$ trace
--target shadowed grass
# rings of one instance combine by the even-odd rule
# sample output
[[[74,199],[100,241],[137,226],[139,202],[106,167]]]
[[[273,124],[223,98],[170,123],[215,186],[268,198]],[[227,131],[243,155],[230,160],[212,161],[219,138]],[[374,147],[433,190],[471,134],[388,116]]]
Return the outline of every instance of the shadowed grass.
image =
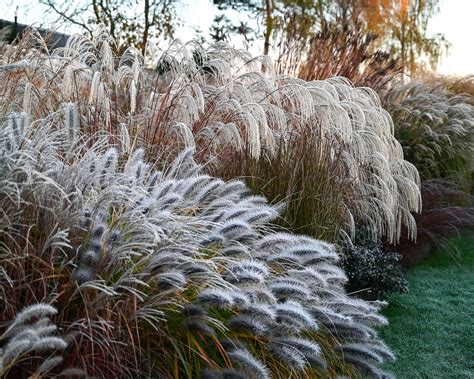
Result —
[[[290,143],[280,144],[276,156],[257,160],[245,155],[240,159],[238,155],[226,165],[221,164],[214,173],[228,179],[243,177],[252,191],[268,198],[273,203],[285,203],[286,207],[279,221],[280,225],[299,233],[334,242],[344,224],[347,211],[344,207],[344,201],[350,198],[350,191],[347,183],[339,179],[343,176],[339,157],[331,158],[330,144],[314,132],[306,132],[294,137]]]
[[[473,321],[474,311],[473,303],[474,295],[474,234],[467,238],[453,240],[461,255],[455,258],[447,254],[440,252],[408,272],[410,293],[406,295],[396,295],[391,298],[391,306],[384,311],[390,322],[390,326],[381,330],[381,335],[394,350],[398,358],[396,362],[386,367],[400,378],[474,378],[474,325]]]

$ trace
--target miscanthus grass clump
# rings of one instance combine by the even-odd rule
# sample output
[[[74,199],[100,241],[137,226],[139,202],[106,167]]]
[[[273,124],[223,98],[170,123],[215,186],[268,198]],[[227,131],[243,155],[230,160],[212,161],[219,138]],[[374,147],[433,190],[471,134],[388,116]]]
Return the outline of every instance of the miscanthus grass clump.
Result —
[[[366,225],[374,237],[385,237],[390,243],[399,239],[402,227],[406,227],[412,239],[416,234],[416,225],[410,212],[421,210],[418,172],[413,165],[404,160],[402,148],[393,135],[393,123],[389,114],[382,108],[377,94],[369,88],[357,88],[349,80],[342,78],[310,81],[274,74],[269,60],[220,44],[205,48],[195,43],[182,44],[174,43],[167,50],[143,56],[130,48],[119,57],[113,56],[112,41],[103,28],[98,28],[91,40],[81,36],[71,37],[65,47],[48,53],[43,40],[32,29],[18,45],[5,47],[0,55],[3,105],[3,117],[10,112],[25,112],[37,117],[43,117],[63,107],[65,103],[74,103],[82,117],[76,120],[79,130],[91,136],[107,130],[111,141],[129,154],[137,138],[145,143],[147,158],[165,153],[174,156],[186,148],[196,148],[196,161],[207,164],[207,171],[224,178],[261,175],[263,185],[254,187],[274,201],[285,201],[289,204],[284,215],[296,227],[309,224],[314,231],[320,222],[329,232],[313,234],[333,237],[341,231],[353,236],[357,225]],[[267,191],[268,183],[289,183]],[[321,199],[324,203],[322,207],[311,199]],[[286,175],[294,169],[297,178]],[[317,177],[304,174],[308,172],[318,173]]]
[[[399,87],[395,87],[387,92],[384,97],[384,105],[391,114],[395,124],[395,133],[403,148],[405,157],[417,167],[423,180],[440,179],[453,179],[462,184],[471,183],[471,174],[474,170],[474,107],[471,103],[472,99],[468,95],[454,94],[440,86],[415,82]]]
[[[365,374],[375,377],[388,377],[379,367],[384,360],[393,358],[393,354],[378,337],[375,327],[387,322],[378,312],[381,305],[347,297],[343,287],[346,277],[337,264],[338,256],[333,246],[323,241],[274,230],[271,223],[282,209],[268,205],[264,197],[252,195],[245,184],[239,180],[226,181],[207,175],[195,161],[193,149],[186,149],[170,162],[163,157],[154,160],[146,159],[144,150],[139,148],[122,149],[115,141],[116,136],[104,132],[91,137],[80,129],[88,120],[79,110],[81,105],[71,101],[35,114],[20,112],[4,114],[0,129],[0,375],[13,378],[30,376],[147,377],[265,378],[278,377],[316,377]]]
[[[415,217],[418,231],[418,237],[416,245],[405,236],[401,239],[398,249],[402,252],[404,265],[411,265],[424,258],[436,247],[445,251],[456,252],[454,247],[446,237],[473,230],[474,222],[474,210],[472,206],[472,197],[474,165],[474,109],[471,96],[464,94],[455,94],[440,85],[413,82],[406,85],[390,89],[383,97],[383,104],[393,117],[395,133],[403,148],[405,158],[418,168],[422,181],[421,191],[423,202],[423,212]]]

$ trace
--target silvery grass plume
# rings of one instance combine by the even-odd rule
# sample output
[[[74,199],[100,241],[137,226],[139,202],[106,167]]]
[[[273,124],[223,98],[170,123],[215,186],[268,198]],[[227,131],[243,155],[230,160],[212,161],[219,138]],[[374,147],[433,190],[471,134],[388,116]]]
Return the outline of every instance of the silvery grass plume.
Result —
[[[67,343],[63,338],[56,336],[57,328],[49,318],[57,313],[56,309],[46,304],[39,303],[25,308],[17,314],[0,337],[0,373],[1,377],[8,377],[15,369],[15,365],[21,365],[24,361],[28,360],[30,365],[36,364],[34,371],[34,375],[38,377],[45,376],[62,364],[65,359],[60,355],[53,355],[57,352],[66,350]],[[59,375],[64,375],[68,372],[63,370]]]
[[[197,377],[203,375],[221,377],[237,370],[242,377],[259,378],[344,374],[353,375],[356,369],[378,378],[387,376],[378,366],[393,355],[376,334],[375,327],[387,322],[378,312],[381,304],[349,298],[344,290],[345,275],[337,265],[338,258],[333,245],[307,237],[273,231],[271,221],[278,217],[279,209],[266,203],[264,198],[252,195],[244,183],[236,180],[227,182],[207,175],[195,161],[193,149],[186,149],[160,171],[155,170],[161,163],[146,160],[144,149],[124,150],[110,144],[110,135],[89,137],[80,130],[68,130],[77,118],[79,104],[67,102],[43,117],[34,119],[26,113],[10,113],[0,127],[0,298],[4,301],[0,310],[0,333],[9,336],[15,327],[25,322],[24,312],[20,312],[13,324],[9,321],[24,307],[54,312],[50,306],[34,305],[38,302],[53,304],[57,310],[54,321],[69,342],[64,362],[46,360],[40,365],[51,374],[76,375],[81,368],[88,377]],[[11,378],[31,375],[36,368],[32,359],[23,359],[8,371]],[[58,347],[66,347],[57,337]],[[2,355],[9,345],[2,345]]]
[[[471,179],[470,175],[474,168],[474,108],[468,95],[455,95],[440,86],[413,82],[406,85],[390,89],[383,97],[384,105],[393,117],[395,128],[395,133],[403,148],[406,159],[413,163],[418,169],[423,180],[443,178],[450,178],[461,179],[461,183]]]
[[[216,174],[224,166],[234,163],[232,152],[245,159],[266,159],[275,155],[280,148],[285,151],[299,135],[312,134],[319,143],[318,151],[328,150],[330,157],[339,167],[339,180],[346,194],[339,207],[345,210],[346,232],[353,235],[356,224],[367,224],[375,237],[382,236],[393,242],[399,239],[402,226],[406,227],[412,239],[416,237],[416,226],[410,212],[421,210],[418,172],[413,165],[404,160],[402,148],[393,135],[393,123],[390,115],[381,107],[379,97],[370,88],[356,88],[344,77],[310,82],[286,76],[272,75],[269,59],[253,57],[247,52],[234,49],[222,43],[205,48],[194,42],[186,44],[173,43],[166,51],[143,57],[134,49],[129,49],[120,57],[114,57],[110,46],[113,42],[103,27],[98,27],[91,41],[83,36],[72,36],[65,47],[46,54],[27,48],[43,43],[32,29],[19,45],[4,48],[0,58],[0,81],[4,84],[1,95],[5,104],[3,118],[12,112],[24,112],[39,117],[64,107],[68,136],[73,136],[77,129],[91,136],[106,130],[115,144],[129,154],[137,137],[147,142],[149,155],[155,156],[164,152],[176,154],[187,148],[195,148],[199,162],[216,161]],[[260,70],[262,63],[268,67],[265,75]],[[77,109],[77,116],[72,112],[72,102]],[[146,61],[153,62],[153,68],[147,68]]]

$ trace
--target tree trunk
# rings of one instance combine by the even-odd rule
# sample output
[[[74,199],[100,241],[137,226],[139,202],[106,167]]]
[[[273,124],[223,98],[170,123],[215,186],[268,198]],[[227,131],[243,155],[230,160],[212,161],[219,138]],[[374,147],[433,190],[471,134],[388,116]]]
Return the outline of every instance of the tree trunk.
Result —
[[[268,55],[270,46],[270,40],[273,29],[272,7],[271,0],[265,0],[265,9],[266,23],[266,27],[264,35],[264,46],[263,53],[264,55]]]
[[[145,51],[147,43],[149,31],[150,24],[149,21],[149,17],[150,7],[149,0],[145,0],[144,5],[144,12],[145,22],[143,34],[141,51],[143,56],[144,54],[145,56]]]

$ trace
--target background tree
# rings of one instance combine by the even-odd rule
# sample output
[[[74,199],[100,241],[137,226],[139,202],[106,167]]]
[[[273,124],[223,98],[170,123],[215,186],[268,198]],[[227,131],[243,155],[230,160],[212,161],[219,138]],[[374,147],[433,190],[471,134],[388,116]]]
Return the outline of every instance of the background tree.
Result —
[[[263,14],[264,9],[260,0],[212,0],[213,3],[221,13],[215,17],[209,31],[209,35],[212,41],[216,42],[218,41],[229,40],[231,35],[241,35],[247,43],[252,42],[263,37],[260,28],[264,22],[261,18]],[[255,19],[259,19],[252,26],[252,22],[244,21],[234,22],[226,15],[226,11],[231,9],[239,12],[251,14]]]
[[[335,1],[328,1],[326,9],[321,9],[320,17],[336,20],[345,25],[361,22],[367,33],[372,33],[378,36],[377,41],[373,48],[386,48],[392,57],[399,57],[405,72],[414,75],[421,69],[427,66],[435,68],[442,54],[449,48],[449,44],[444,35],[439,33],[428,38],[427,29],[429,20],[439,11],[440,0],[337,0]]]
[[[252,13],[257,23],[262,27],[256,30],[263,30],[259,36],[264,42],[263,53],[267,54],[273,49],[277,51],[287,50],[290,45],[295,49],[305,50],[310,40],[323,30],[329,24],[333,24],[342,28],[352,28],[357,24],[357,29],[369,36],[377,36],[373,39],[372,54],[381,49],[386,49],[392,58],[400,58],[404,72],[414,75],[423,67],[428,66],[434,68],[444,51],[450,46],[443,34],[437,34],[432,37],[428,37],[427,30],[428,22],[439,10],[440,0],[253,0],[213,0],[220,9],[233,8]]]
[[[134,46],[143,52],[150,38],[166,37],[172,37],[178,22],[176,7],[177,0],[93,0],[72,2],[68,0],[40,0],[40,2],[48,7],[64,21],[81,27],[91,33],[97,24],[104,24],[107,28],[110,35],[118,44],[117,49],[121,50],[124,46]]]
[[[246,22],[241,21],[237,24],[232,22],[224,13],[222,13],[215,16],[213,22],[209,28],[209,36],[211,41],[214,42],[224,41],[229,42],[231,34],[237,34],[242,36],[247,43],[255,40],[256,31]]]
[[[311,0],[212,0],[218,9],[224,12],[228,9],[232,9],[251,14],[256,23],[255,27],[246,29],[248,33],[250,32],[254,34],[254,39],[263,40],[263,45],[262,54],[267,55],[272,51],[272,41],[279,32],[288,27],[287,23],[292,15],[291,21],[293,21],[293,30],[296,25],[301,32],[297,37],[300,38],[309,31],[311,27],[316,21],[314,7],[321,8],[318,4],[320,0],[315,1]],[[235,25],[227,30],[231,33],[240,30]]]
[[[439,0],[399,0],[394,7],[393,18],[387,25],[387,34],[386,43],[391,42],[391,53],[399,54],[405,71],[415,75],[419,69],[427,65],[420,58],[424,57],[428,58],[428,66],[435,67],[443,53],[448,49],[450,45],[443,34],[438,33],[432,37],[427,37],[427,30],[428,22],[439,10]]]

